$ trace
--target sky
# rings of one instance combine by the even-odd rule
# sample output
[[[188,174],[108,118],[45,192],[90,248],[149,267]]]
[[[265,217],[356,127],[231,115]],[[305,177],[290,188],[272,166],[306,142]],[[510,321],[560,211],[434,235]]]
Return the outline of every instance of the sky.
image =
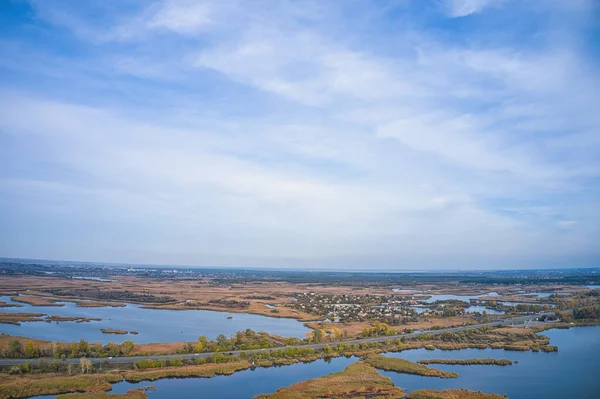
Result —
[[[1,0],[0,5],[0,256],[51,259],[203,266],[234,266],[388,270],[584,267],[600,267],[600,2],[593,0],[301,0],[159,0],[70,1],[66,0]]]

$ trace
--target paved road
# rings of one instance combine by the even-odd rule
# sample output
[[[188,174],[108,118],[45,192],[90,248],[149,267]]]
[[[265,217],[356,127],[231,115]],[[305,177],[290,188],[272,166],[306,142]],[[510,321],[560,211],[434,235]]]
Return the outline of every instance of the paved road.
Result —
[[[479,324],[427,331],[422,331],[411,333],[388,336],[374,337],[324,343],[288,346],[266,349],[264,350],[273,350],[291,348],[306,348],[321,349],[326,344],[332,346],[339,344],[359,344],[363,342],[380,342],[404,337],[407,338],[414,338],[424,333],[438,335],[447,332],[452,332],[481,327],[486,325],[490,326],[503,325],[518,324],[531,321],[543,315],[549,315],[553,312],[543,312],[537,314],[524,316]],[[218,353],[228,353],[234,356],[239,356],[242,351],[247,354],[260,352],[264,349],[256,349],[254,350],[237,350],[226,352],[210,352],[195,354],[162,355],[148,356],[135,356],[107,358],[88,358],[94,363],[132,363],[139,360],[151,359],[154,360],[168,360],[174,356],[181,357],[185,359],[193,359],[203,357],[210,357]],[[15,365],[24,363],[27,359],[0,359],[0,365]],[[79,364],[80,358],[61,360],[66,363]],[[34,361],[37,359],[30,359]]]

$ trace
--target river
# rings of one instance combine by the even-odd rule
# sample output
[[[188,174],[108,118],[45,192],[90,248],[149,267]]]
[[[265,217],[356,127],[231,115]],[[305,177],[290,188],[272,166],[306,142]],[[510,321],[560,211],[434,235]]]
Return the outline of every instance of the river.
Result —
[[[600,396],[600,382],[597,373],[600,368],[600,327],[579,327],[567,330],[561,329],[545,331],[544,334],[550,337],[552,345],[559,345],[559,351],[554,353],[467,349],[454,351],[429,351],[422,349],[385,354],[394,357],[401,357],[412,361],[431,358],[456,359],[479,358],[507,359],[519,362],[511,366],[453,365],[430,365],[435,368],[459,373],[461,377],[454,379],[443,379],[432,377],[425,377],[381,371],[383,375],[391,378],[396,385],[410,391],[423,388],[436,389],[463,388],[491,393],[507,394],[510,399],[540,399],[563,398],[592,399]],[[229,376],[220,376],[212,378],[166,379],[151,382],[131,383],[123,382],[113,385],[112,393],[124,393],[128,390],[151,385],[157,388],[148,395],[152,399],[170,399],[174,397],[185,399],[217,398],[224,399],[249,399],[260,393],[270,393],[282,387],[342,370],[358,359],[341,357],[329,361],[321,360],[312,363],[242,371]]]
[[[34,306],[25,304],[21,307],[0,308],[0,312],[17,313],[21,312],[36,313],[59,316],[79,316],[89,318],[99,318],[103,320],[78,323],[74,322],[24,322],[20,325],[0,324],[0,333],[46,340],[75,341],[82,339],[91,342],[100,342],[104,344],[111,342],[121,342],[130,339],[136,343],[150,343],[184,341],[196,341],[199,335],[204,335],[209,339],[214,339],[220,334],[229,335],[249,328],[255,331],[263,331],[280,336],[304,338],[305,334],[311,330],[295,319],[270,317],[250,314],[220,312],[204,310],[182,310],[144,309],[140,305],[128,304],[124,307],[110,307],[94,308],[78,307],[73,302],[61,302],[65,306]],[[137,331],[138,335],[129,334],[125,335],[105,334],[100,331],[101,328]],[[11,303],[10,297],[2,296],[0,300]]]

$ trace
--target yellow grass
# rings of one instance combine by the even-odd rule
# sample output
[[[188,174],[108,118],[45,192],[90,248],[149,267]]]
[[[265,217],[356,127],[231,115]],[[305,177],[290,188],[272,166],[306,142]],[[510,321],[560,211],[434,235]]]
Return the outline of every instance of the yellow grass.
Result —
[[[347,367],[344,371],[327,375],[322,377],[301,382],[278,390],[272,394],[264,394],[254,397],[257,399],[308,399],[327,398],[331,399],[368,398],[393,399],[399,399],[404,397],[404,391],[400,388],[396,387],[390,379],[382,376],[371,366],[365,363],[357,362]]]
[[[12,376],[2,375],[0,379],[0,399],[17,398],[23,398],[31,396],[83,392],[103,392],[111,389],[111,384],[122,380],[121,374],[109,373],[98,375],[84,375],[68,376],[57,374],[25,375],[21,376]]]
[[[209,378],[219,375],[230,375],[238,371],[247,369],[251,367],[250,362],[242,361],[231,363],[196,365],[192,366],[174,367],[162,368],[149,370],[129,371],[124,373],[124,378],[129,382],[152,381],[164,378],[186,378],[190,377]]]
[[[424,376],[447,378],[454,378],[458,377],[458,373],[443,371],[428,367],[424,365],[412,362],[405,359],[388,357],[376,354],[370,354],[364,360],[365,362],[379,369],[387,371],[393,371],[401,373],[412,374]]]
[[[60,395],[55,399],[147,399],[148,397],[145,392],[139,389],[134,390],[130,390],[125,394],[108,394],[104,392],[92,393],[72,394],[64,395]]]
[[[490,394],[477,391],[471,391],[463,389],[452,389],[439,391],[433,390],[424,389],[413,391],[407,395],[406,399],[503,399],[506,397],[496,394]]]

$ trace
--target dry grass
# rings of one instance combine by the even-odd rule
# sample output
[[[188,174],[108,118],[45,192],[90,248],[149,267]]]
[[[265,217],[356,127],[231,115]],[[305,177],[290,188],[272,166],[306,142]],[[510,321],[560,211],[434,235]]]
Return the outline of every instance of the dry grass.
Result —
[[[104,334],[114,334],[123,335],[128,334],[128,332],[127,330],[115,329],[107,329],[101,328],[101,332]]]
[[[405,359],[388,357],[377,354],[370,354],[363,360],[376,368],[388,371],[432,377],[449,378],[454,378],[458,377],[458,373],[443,371],[428,367],[424,365],[412,362]]]
[[[471,391],[463,389],[453,389],[437,391],[433,390],[423,389],[410,392],[406,398],[409,399],[504,399],[507,397],[496,394],[490,394],[477,391]]]
[[[38,395],[49,395],[80,392],[103,392],[111,389],[111,384],[122,380],[121,374],[109,373],[98,375],[84,375],[68,376],[57,374],[25,375],[21,376],[14,376],[2,375],[0,382],[0,399],[17,398],[23,398]]]
[[[264,394],[256,396],[257,399],[315,399],[319,398],[340,399],[378,398],[383,399],[399,399],[404,397],[404,391],[400,388],[396,387],[390,379],[382,376],[371,366],[361,362],[357,362],[347,367],[344,371],[327,375],[322,377],[301,382],[285,388],[281,388],[272,394]]]
[[[126,306],[125,304],[121,303],[110,302],[88,301],[75,301],[77,307],[91,308],[102,307],[122,307]]]
[[[0,312],[0,323],[20,325],[21,322],[44,321],[43,316],[45,315],[41,313],[8,313]]]
[[[416,363],[423,364],[435,364],[458,365],[494,365],[503,366],[512,365],[512,361],[505,359],[493,359],[489,358],[485,359],[479,359],[432,359],[420,360]]]
[[[244,361],[239,362],[220,364],[209,364],[193,366],[173,367],[148,370],[133,371],[125,372],[123,377],[129,382],[152,381],[164,378],[187,378],[191,377],[204,378],[210,378],[219,375],[230,375],[238,371],[244,370],[251,367],[250,363]]]
[[[0,308],[15,307],[22,307],[22,305],[18,304],[14,304],[3,301],[0,301]]]
[[[20,296],[14,296],[10,298],[13,302],[25,303],[34,306],[51,306],[60,307],[65,305],[63,304],[58,304],[56,299],[47,298],[43,297],[28,295],[22,295]]]
[[[139,389],[134,390],[130,390],[125,394],[108,394],[104,392],[92,393],[72,394],[64,395],[60,395],[55,399],[147,399],[148,397],[144,391]]]

